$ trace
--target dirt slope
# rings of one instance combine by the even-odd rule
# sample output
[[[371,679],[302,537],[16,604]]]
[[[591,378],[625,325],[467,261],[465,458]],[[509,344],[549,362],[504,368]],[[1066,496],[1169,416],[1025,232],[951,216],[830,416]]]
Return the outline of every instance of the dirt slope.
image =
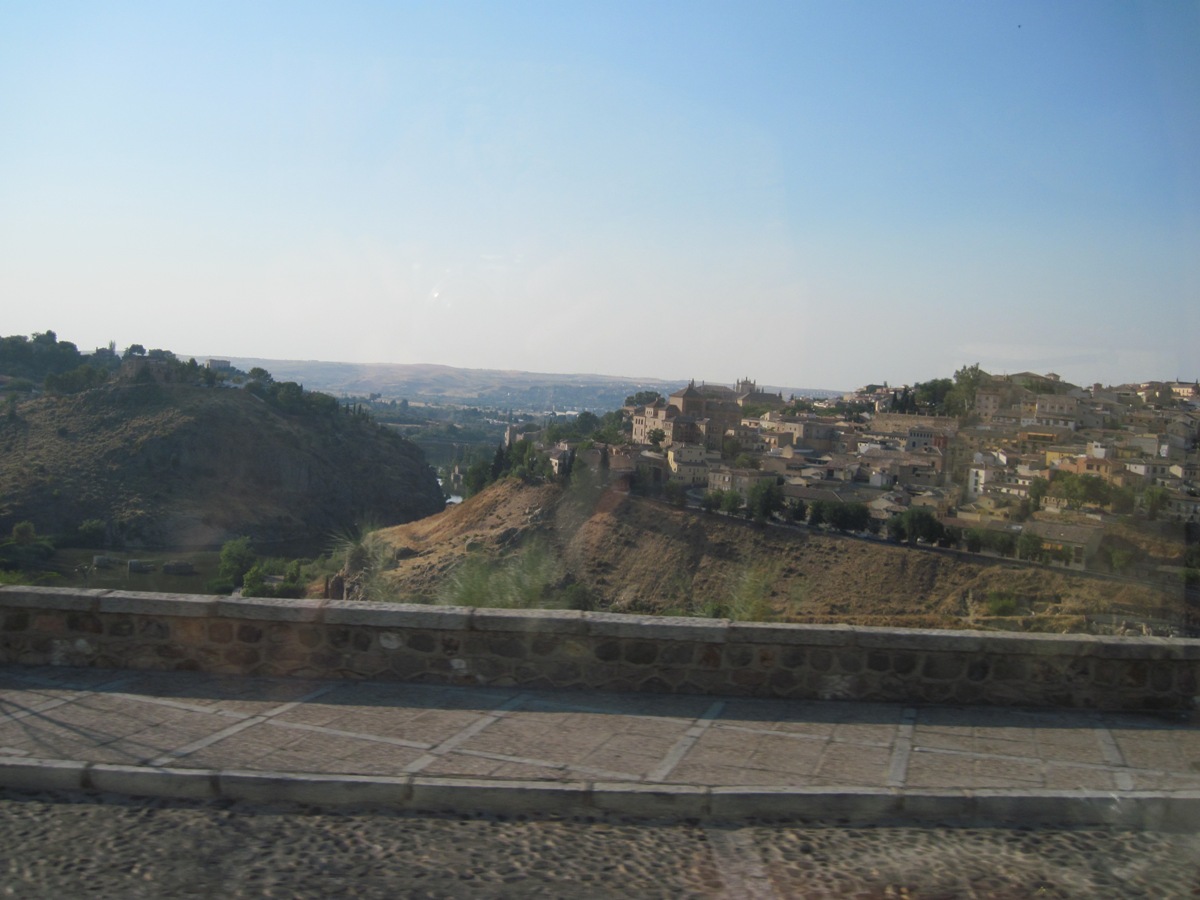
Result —
[[[748,579],[759,585],[774,616],[785,620],[935,627],[969,627],[985,612],[989,595],[1010,597],[1018,612],[1043,611],[1029,627],[1059,629],[1082,626],[1068,617],[1108,608],[1114,602],[1142,608],[1178,605],[1179,599],[1150,589],[1007,563],[971,561],[953,554],[914,549],[791,528],[771,527],[672,507],[612,491],[564,494],[558,486],[529,486],[508,479],[446,512],[383,532],[401,556],[392,575],[399,597],[428,600],[439,596],[446,577],[468,558],[495,560],[498,566],[533,542],[552,548],[559,562],[561,583],[584,585],[596,609],[703,614],[706,607],[727,602]]]

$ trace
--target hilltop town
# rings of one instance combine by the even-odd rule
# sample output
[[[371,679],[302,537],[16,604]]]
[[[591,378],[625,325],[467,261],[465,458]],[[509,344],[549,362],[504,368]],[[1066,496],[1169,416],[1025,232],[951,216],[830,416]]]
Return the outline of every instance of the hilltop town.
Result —
[[[1083,387],[1067,383],[1054,374],[1020,373],[995,377],[971,365],[950,378],[908,386],[868,385],[840,397],[804,401],[765,391],[746,378],[733,387],[693,382],[666,397],[655,395],[621,409],[627,436],[624,445],[568,440],[542,444],[556,474],[577,459],[596,469],[602,458],[609,475],[632,490],[714,509],[836,525],[840,530],[877,533],[1072,568],[1132,574],[1140,567],[1183,564],[1184,540],[1167,549],[1150,536],[1181,536],[1200,522],[1200,384],[1182,381]],[[508,441],[545,435],[510,427]]]

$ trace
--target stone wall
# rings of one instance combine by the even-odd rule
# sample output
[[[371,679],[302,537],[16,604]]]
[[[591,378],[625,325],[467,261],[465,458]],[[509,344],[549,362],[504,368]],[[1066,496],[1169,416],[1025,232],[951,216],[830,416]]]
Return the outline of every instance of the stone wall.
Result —
[[[436,683],[901,702],[1188,710],[1196,707],[1200,669],[1200,640],[1021,634],[753,623],[568,611],[479,609],[337,601],[256,599],[0,586],[0,663],[195,670],[217,673],[320,678],[358,678]]]

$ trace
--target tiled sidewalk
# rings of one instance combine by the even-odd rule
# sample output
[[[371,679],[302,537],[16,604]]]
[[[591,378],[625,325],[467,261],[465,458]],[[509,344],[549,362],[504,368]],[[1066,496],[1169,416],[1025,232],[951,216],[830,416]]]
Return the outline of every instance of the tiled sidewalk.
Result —
[[[889,796],[990,791],[1032,795],[1109,795],[1116,799],[1149,791],[1200,801],[1200,725],[1195,719],[1080,711],[928,707],[842,702],[800,702],[692,696],[557,692],[341,681],[310,681],[89,669],[0,667],[0,779],[17,788],[31,761],[60,761],[154,769],[269,773],[277,781],[295,774],[400,779],[455,779],[497,786],[571,785],[586,793],[617,784],[632,790],[697,788],[764,799],[771,791],[798,791],[808,798],[845,791]]]

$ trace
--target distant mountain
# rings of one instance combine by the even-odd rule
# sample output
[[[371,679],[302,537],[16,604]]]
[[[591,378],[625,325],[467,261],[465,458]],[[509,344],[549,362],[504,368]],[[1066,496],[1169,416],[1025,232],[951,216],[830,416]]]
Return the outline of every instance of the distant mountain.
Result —
[[[466,404],[534,411],[583,409],[606,411],[620,407],[626,397],[648,389],[667,395],[689,383],[686,379],[677,381],[592,374],[556,374],[506,370],[470,369],[428,364],[371,364],[222,357],[244,372],[255,366],[268,370],[278,380],[294,380],[307,388],[342,396],[380,394],[383,398],[451,404]],[[765,386],[760,389],[791,395],[820,397],[838,395],[841,391]]]
[[[46,394],[12,404],[0,419],[0,533],[7,533],[17,521],[31,520],[39,533],[69,535],[89,520],[103,523],[109,545],[129,547],[204,547],[243,533],[259,543],[319,541],[362,522],[401,523],[440,511],[445,505],[437,479],[418,447],[364,416],[354,415],[332,399],[294,392],[285,406],[247,390],[181,384],[111,382],[101,387],[65,396]]]

